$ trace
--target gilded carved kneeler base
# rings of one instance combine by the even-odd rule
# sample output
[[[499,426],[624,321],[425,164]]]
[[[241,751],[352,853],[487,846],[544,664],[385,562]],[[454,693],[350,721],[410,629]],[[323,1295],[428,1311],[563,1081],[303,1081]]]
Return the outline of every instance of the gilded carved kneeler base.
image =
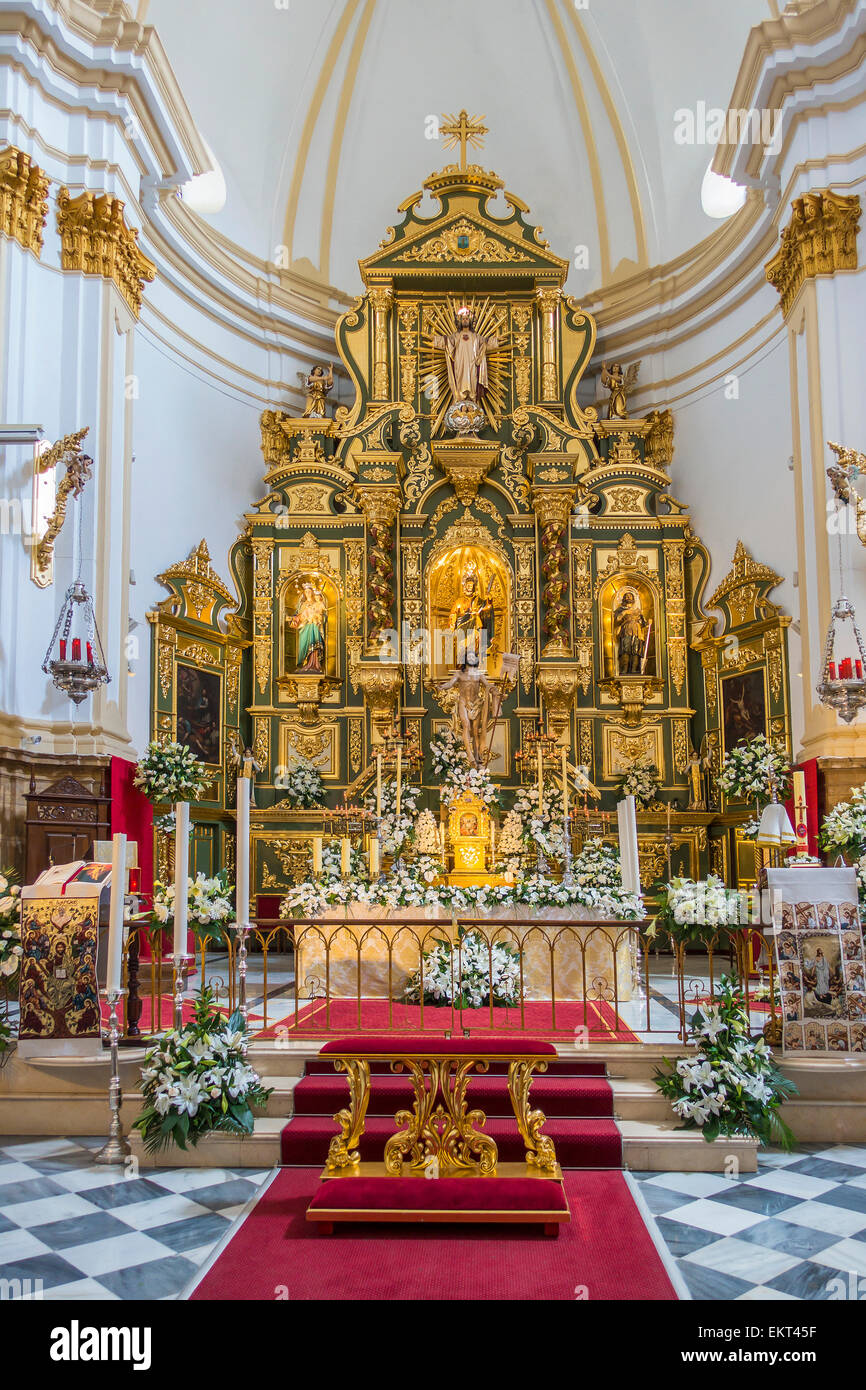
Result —
[[[364,1131],[366,1116],[370,1095],[370,1065],[368,1061],[350,1058],[334,1060],[335,1071],[346,1071],[350,1092],[350,1108],[339,1111],[333,1118],[341,1127],[341,1133],[332,1139],[328,1154],[327,1169],[334,1171],[353,1166],[360,1161],[360,1155],[355,1147]]]

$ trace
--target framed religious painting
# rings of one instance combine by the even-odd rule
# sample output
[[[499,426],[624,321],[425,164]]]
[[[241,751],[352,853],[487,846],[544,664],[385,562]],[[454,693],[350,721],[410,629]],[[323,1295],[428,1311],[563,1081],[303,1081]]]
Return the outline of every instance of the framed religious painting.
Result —
[[[723,742],[723,753],[727,754],[736,746],[750,741],[759,735],[767,735],[767,706],[765,668],[761,666],[755,670],[724,676],[721,681]]]
[[[201,668],[178,661],[176,671],[175,735],[177,742],[187,747],[206,765],[219,767],[221,763],[222,695],[222,675],[218,670]]]

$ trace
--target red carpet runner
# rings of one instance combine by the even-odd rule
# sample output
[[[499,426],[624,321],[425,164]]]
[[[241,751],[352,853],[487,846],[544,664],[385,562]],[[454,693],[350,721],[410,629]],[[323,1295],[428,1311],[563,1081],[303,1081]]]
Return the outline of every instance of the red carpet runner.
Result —
[[[613,1093],[603,1064],[565,1059],[551,1062],[547,1074],[536,1076],[531,1093],[532,1104],[549,1118],[544,1130],[553,1140],[562,1168],[620,1169],[622,1164],[621,1137],[613,1119]],[[339,1129],[331,1117],[347,1103],[348,1089],[345,1074],[335,1074],[331,1061],[308,1061],[305,1074],[294,1089],[294,1114],[281,1134],[282,1164],[301,1167],[324,1164],[331,1138]],[[473,1077],[468,1090],[468,1102],[488,1115],[485,1131],[498,1142],[500,1162],[524,1161],[525,1149],[516,1125],[508,1093],[505,1064],[492,1063],[489,1075]],[[395,1131],[395,1112],[412,1106],[413,1092],[407,1077],[391,1074],[386,1063],[374,1064],[366,1129],[359,1146],[362,1160],[382,1160],[386,1139]]]
[[[371,1225],[320,1237],[304,1220],[306,1208],[320,1181],[318,1169],[282,1169],[192,1295],[193,1300],[487,1300],[676,1300],[676,1295],[621,1172],[567,1173],[565,1181],[572,1218],[553,1241],[531,1227],[402,1227]]]
[[[424,1006],[423,1013],[420,1006],[379,999],[361,999],[360,1018],[357,998],[336,998],[327,1005],[324,1001],[302,1004],[296,1018],[293,1013],[262,1028],[251,1018],[251,1030],[258,1039],[286,1035],[291,1038],[326,1039],[335,1035],[377,1032],[444,1035],[446,1030],[456,1036],[468,1029],[473,1037],[493,1033],[499,1036],[513,1033],[516,1039],[530,1035],[567,1038],[572,1042],[579,1036],[601,1041],[636,1042],[638,1037],[618,1016],[612,1005],[604,1001],[559,1001],[553,1009],[550,1001],[527,1001],[522,1009],[497,1007],[491,1013],[490,1008],[458,1010],[447,1007]]]

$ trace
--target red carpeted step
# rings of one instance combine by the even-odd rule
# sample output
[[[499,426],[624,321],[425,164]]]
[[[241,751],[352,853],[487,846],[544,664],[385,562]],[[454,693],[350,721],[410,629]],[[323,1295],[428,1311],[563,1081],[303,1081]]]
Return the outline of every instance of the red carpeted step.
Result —
[[[549,1120],[543,1129],[554,1141],[558,1161],[563,1168],[620,1168],[622,1164],[621,1138],[614,1120],[607,1118],[555,1118]],[[296,1114],[283,1130],[281,1137],[281,1162],[289,1166],[324,1165],[331,1137],[338,1132],[338,1126],[325,1116]],[[525,1159],[525,1149],[514,1119],[491,1117],[483,1130],[497,1141],[500,1162],[519,1162]],[[358,1146],[362,1161],[381,1161],[386,1140],[394,1131],[394,1117],[368,1115],[365,1132]]]
[[[573,1076],[602,1077],[606,1075],[606,1064],[602,1061],[584,1061],[573,1058],[560,1058],[549,1062],[545,1076]],[[335,1076],[333,1061],[327,1057],[307,1060],[305,1071],[306,1076],[322,1075]],[[508,1063],[494,1061],[490,1063],[487,1075],[507,1076]],[[371,1067],[371,1075],[391,1075],[390,1064],[386,1062],[372,1062]]]
[[[548,1077],[543,1075],[535,1078],[531,1092],[531,1103],[550,1117],[610,1117],[613,1113],[613,1094],[609,1083],[602,1077]],[[344,1075],[315,1075],[303,1078],[294,1088],[293,1101],[295,1115],[332,1115],[347,1104],[347,1083]],[[393,1117],[399,1109],[411,1108],[414,1095],[411,1082],[405,1075],[375,1075],[371,1080],[371,1093],[368,1114]],[[467,1097],[471,1106],[482,1109],[489,1116],[514,1116],[505,1076],[476,1076],[469,1083]]]

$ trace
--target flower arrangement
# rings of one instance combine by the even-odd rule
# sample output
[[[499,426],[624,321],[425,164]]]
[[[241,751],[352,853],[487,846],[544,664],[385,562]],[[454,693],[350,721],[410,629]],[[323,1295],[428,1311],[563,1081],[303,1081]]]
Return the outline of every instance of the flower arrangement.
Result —
[[[284,792],[292,807],[300,809],[319,807],[324,804],[325,790],[321,772],[311,761],[300,761],[292,770],[282,774],[278,783],[279,789]]]
[[[194,1019],[179,1032],[170,1029],[145,1055],[142,1076],[143,1109],[134,1126],[142,1132],[145,1149],[152,1154],[174,1143],[185,1151],[188,1143],[195,1146],[204,1135],[222,1130],[241,1135],[253,1133],[253,1107],[264,1108],[272,1091],[263,1087],[257,1073],[246,1061],[247,1034],[239,1011],[227,1019],[215,1006],[213,993],[205,987],[197,996]]]
[[[188,922],[199,937],[212,940],[224,939],[223,925],[235,921],[234,885],[230,883],[227,870],[221,870],[216,876],[209,878],[199,872],[194,879],[188,877]],[[154,884],[153,907],[149,919],[164,927],[174,922],[175,884],[165,885],[158,881]]]
[[[440,849],[439,828],[433,814],[428,808],[421,812],[416,823],[415,829],[414,846],[417,854],[435,856],[439,854]]]
[[[753,802],[763,805],[771,802],[770,778],[775,773],[777,797],[783,801],[788,793],[790,781],[790,763],[786,753],[781,749],[772,745],[762,733],[747,743],[738,744],[728,752],[716,780],[718,786],[730,800]]]
[[[397,779],[382,784],[380,839],[383,854],[398,855],[402,849],[410,844],[414,836],[415,816],[422,789],[403,781],[401,788],[400,814],[397,816]],[[375,794],[367,798],[367,809],[376,812]]]
[[[633,796],[637,807],[643,809],[649,808],[655,800],[661,783],[661,778],[657,769],[654,765],[644,764],[633,764],[626,773],[621,782],[621,793],[623,797]]]
[[[340,838],[324,844],[322,850],[322,869],[321,878],[329,880],[338,880],[342,878],[342,847]],[[350,845],[348,878],[357,882],[367,882],[369,878],[369,868],[366,854],[356,845]],[[310,872],[312,877],[312,855],[310,861]]]
[[[0,872],[0,977],[4,980],[7,990],[11,988],[18,973],[23,952],[20,936],[21,890],[19,885],[14,881],[17,876],[11,868]]]
[[[824,818],[819,835],[820,847],[831,853],[845,855],[859,860],[866,850],[866,785],[852,789],[850,802],[838,802]]]
[[[542,798],[540,808],[538,787],[535,782],[519,788],[513,807],[523,819],[525,844],[530,848],[538,847],[546,857],[562,861],[565,857],[565,839],[562,821],[562,794],[560,788],[551,781],[545,781],[542,788]]]
[[[444,779],[440,787],[440,797],[443,804],[449,808],[464,794],[477,796],[489,806],[498,803],[498,791],[486,768],[478,769],[471,764],[462,742],[451,729],[447,728],[439,733],[429,744],[429,750],[435,775]]]
[[[697,1050],[697,1054],[681,1058],[674,1064],[664,1059],[671,1072],[657,1071],[655,1078],[659,1090],[670,1100],[685,1129],[700,1129],[708,1143],[720,1136],[749,1135],[765,1144],[778,1143],[787,1151],[796,1146],[793,1134],[779,1114],[779,1106],[797,1090],[779,1071],[763,1036],[752,1039],[746,1010],[732,980],[722,976],[717,1003],[700,1005],[689,1022],[688,1040]]]
[[[430,951],[424,952],[421,967],[407,982],[402,996],[405,1002],[416,1003],[421,1001],[434,1006],[451,1006],[461,1009],[481,1008],[491,1003],[495,1006],[514,1007],[520,1003],[520,951],[499,941],[490,945],[481,933],[459,926],[455,945],[446,940],[439,941]]]
[[[520,813],[516,808],[512,808],[505,817],[496,846],[498,865],[506,871],[515,874],[519,872],[526,847],[523,822]]]
[[[726,939],[732,931],[748,922],[748,911],[743,922],[743,893],[727,888],[723,880],[713,874],[705,880],[695,880],[683,877],[674,878],[660,888],[661,905],[651,924],[647,936],[654,937],[659,929],[666,931],[672,940],[687,944],[699,941],[705,943]]]
[[[152,741],[138,763],[134,783],[152,803],[196,802],[202,795],[209,780],[204,765],[189,748],[175,741],[162,746]]]
[[[5,1017],[0,1016],[0,1057],[4,1054],[9,1047],[11,1039],[11,1028],[8,1021]]]

